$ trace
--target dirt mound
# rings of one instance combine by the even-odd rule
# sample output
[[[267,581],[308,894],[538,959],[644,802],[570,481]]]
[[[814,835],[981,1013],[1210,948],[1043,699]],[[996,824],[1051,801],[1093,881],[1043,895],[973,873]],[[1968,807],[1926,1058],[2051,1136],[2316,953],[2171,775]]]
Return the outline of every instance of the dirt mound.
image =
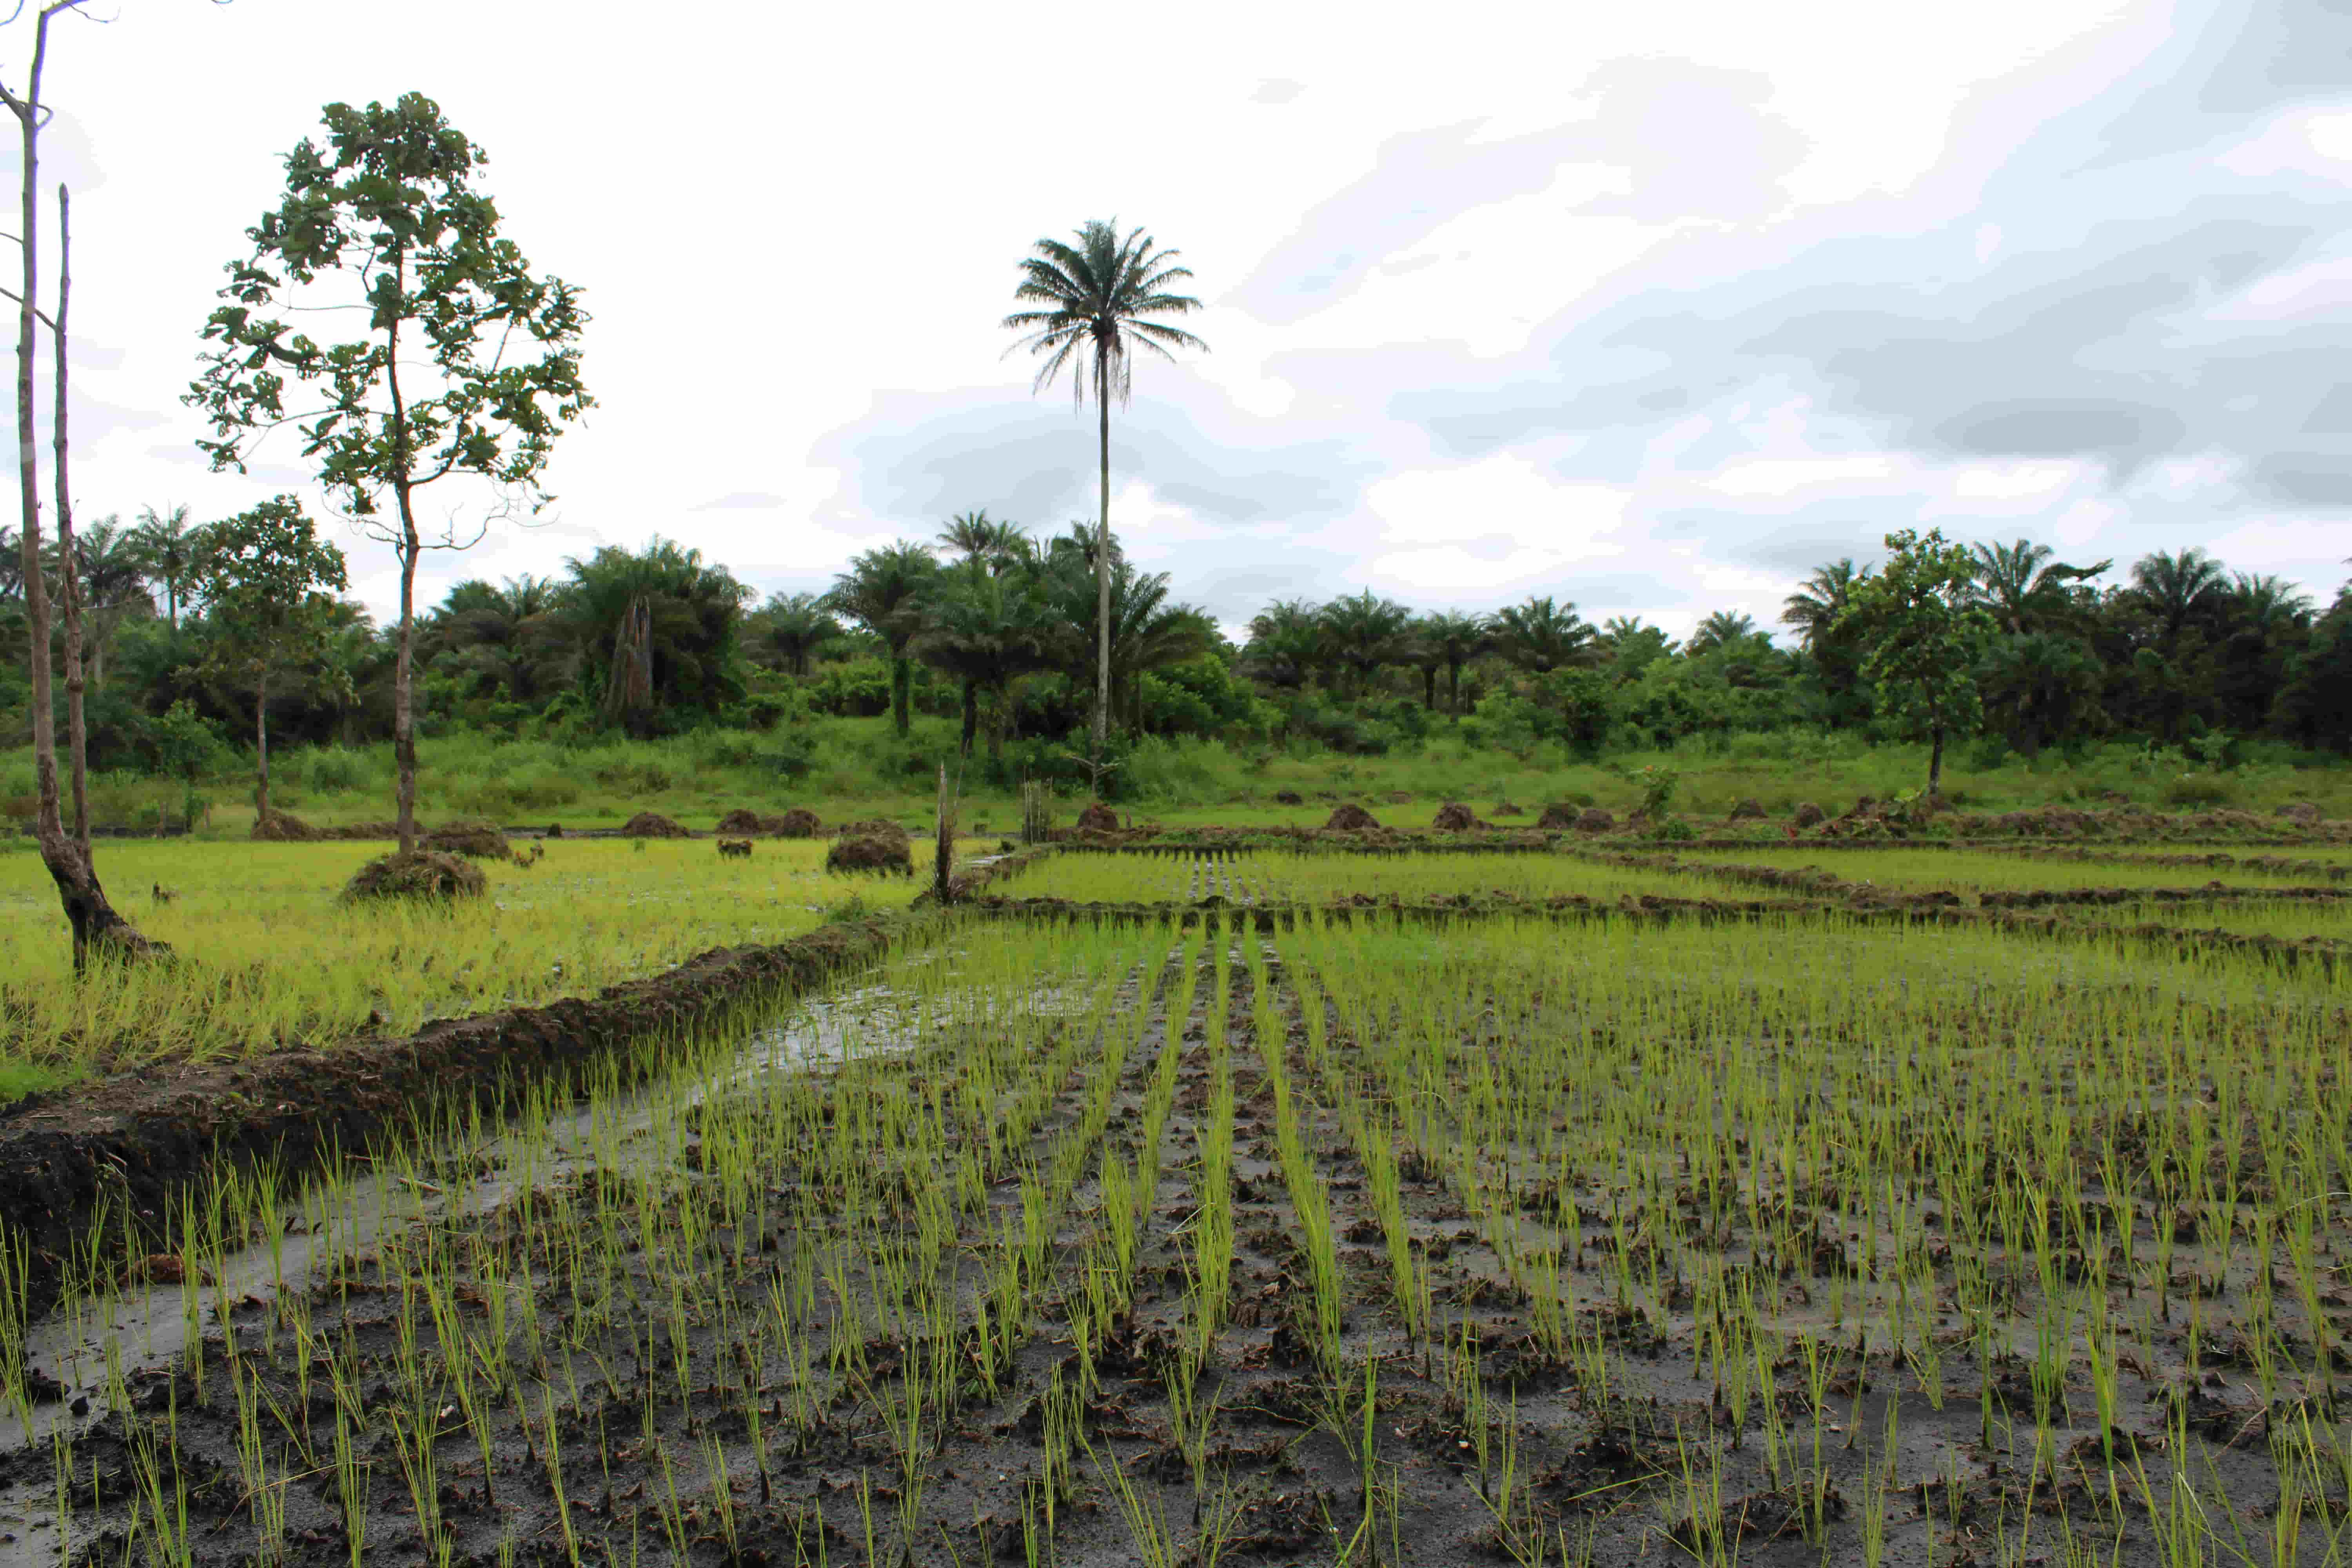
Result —
[[[1798,804],[1793,814],[1794,826],[1801,830],[1817,826],[1827,819],[1827,815],[1820,805],[1810,802]]]
[[[909,844],[903,832],[895,840],[878,834],[840,837],[829,847],[825,863],[826,871],[835,873],[866,872],[898,873],[912,876],[913,868]]]
[[[1286,805],[1297,805],[1303,804],[1303,798],[1297,791],[1284,790],[1276,793],[1273,798],[1276,804]]]
[[[512,858],[511,847],[502,828],[484,819],[455,819],[434,829],[424,837],[422,846],[425,849],[480,858],[509,859]]]
[[[2324,819],[2321,808],[2312,802],[2291,802],[2279,806],[2274,813],[2277,816],[2289,819],[2300,825],[2315,825]]]
[[[688,830],[666,816],[653,812],[641,812],[629,818],[621,830],[623,836],[635,837],[676,838],[688,837]]]
[[[1098,832],[1116,832],[1121,827],[1118,812],[1100,802],[1088,804],[1078,815],[1076,825],[1078,829]]]
[[[1378,829],[1381,826],[1369,811],[1360,805],[1350,803],[1339,805],[1331,814],[1325,825],[1325,831],[1355,832]]]
[[[1748,820],[1761,820],[1767,816],[1761,802],[1753,797],[1746,797],[1738,801],[1733,807],[1728,815],[1728,820],[1736,821]]]
[[[286,813],[274,810],[257,818],[250,836],[254,840],[274,842],[312,842],[320,840],[324,836],[320,830]]]
[[[1568,830],[1577,826],[1580,816],[1580,807],[1569,803],[1555,803],[1546,805],[1536,826],[1540,829],[1549,831]]]
[[[1434,830],[1455,832],[1473,830],[1479,826],[1475,814],[1465,805],[1458,803],[1446,803],[1435,814],[1432,826]]]
[[[803,838],[816,837],[822,828],[821,820],[815,813],[804,807],[793,807],[776,818],[772,832],[780,837]]]
[[[370,861],[347,883],[343,897],[353,900],[389,898],[428,898],[449,899],[482,896],[488,883],[484,873],[459,856],[424,848],[404,855],[396,853]]]

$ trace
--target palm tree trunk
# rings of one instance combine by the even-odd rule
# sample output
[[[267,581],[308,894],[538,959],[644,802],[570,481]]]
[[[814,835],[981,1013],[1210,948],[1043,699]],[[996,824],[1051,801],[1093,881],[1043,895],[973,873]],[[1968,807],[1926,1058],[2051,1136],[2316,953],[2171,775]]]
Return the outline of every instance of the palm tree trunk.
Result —
[[[1460,679],[1462,664],[1458,661],[1449,663],[1448,669],[1449,691],[1449,709],[1452,716],[1458,719],[1461,712],[1460,691]]]
[[[1110,661],[1111,542],[1108,510],[1108,363],[1097,340],[1095,357],[1099,422],[1099,487],[1100,520],[1097,552],[1097,688],[1093,734],[1092,759],[1101,761],[1107,742],[1110,693]]]
[[[978,727],[978,681],[967,677],[962,683],[962,717],[959,755],[968,758],[971,754]]]
[[[902,651],[894,652],[892,665],[892,700],[896,734],[901,739],[907,738],[910,731],[910,699],[911,671],[910,663]]]
[[[1436,667],[1433,664],[1424,668],[1424,702],[1425,710],[1433,712],[1436,710]]]

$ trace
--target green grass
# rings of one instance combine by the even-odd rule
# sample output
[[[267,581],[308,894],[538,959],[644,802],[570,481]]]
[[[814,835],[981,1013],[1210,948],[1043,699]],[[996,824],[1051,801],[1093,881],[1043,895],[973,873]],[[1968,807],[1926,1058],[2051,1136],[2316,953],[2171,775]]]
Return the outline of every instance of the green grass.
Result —
[[[77,983],[54,889],[37,856],[20,847],[0,860],[0,1073],[27,1069],[66,1079],[169,1058],[244,1054],[288,1043],[327,1045],[358,1032],[408,1033],[427,1020],[578,994],[657,971],[717,945],[778,942],[814,930],[852,891],[874,907],[905,904],[924,883],[916,878],[831,878],[821,870],[826,842],[761,840],[750,860],[719,859],[710,841],[555,841],[535,868],[484,860],[488,896],[446,908],[404,901],[352,907],[336,898],[346,879],[384,846],[366,843],[223,845],[137,840],[100,847],[100,868],[112,898],[145,933],[173,944],[178,963],[136,968],[99,984]],[[167,903],[152,898],[157,884],[174,894]]]
[[[1682,782],[1672,809],[1706,826],[1719,824],[1737,802],[1753,798],[1778,822],[1804,802],[1838,813],[1864,795],[1883,800],[1923,784],[1927,756],[1920,747],[1871,744],[1853,734],[1741,735],[1586,762],[1549,745],[1525,756],[1465,747],[1442,722],[1429,740],[1378,757],[1349,757],[1314,750],[1234,749],[1215,741],[1151,741],[1130,753],[1117,774],[1119,809],[1173,825],[1319,825],[1338,801],[1363,802],[1391,826],[1423,826],[1439,804],[1457,800],[1486,815],[1506,802],[1535,809],[1555,801],[1596,804],[1622,816],[1642,800],[1627,772],[1651,763],[1678,772]],[[738,805],[770,810],[805,805],[828,820],[881,814],[911,820],[930,811],[939,760],[964,783],[966,824],[979,831],[1011,832],[1020,818],[1013,791],[982,786],[983,764],[956,759],[952,721],[920,719],[904,742],[879,719],[819,719],[803,731],[806,770],[788,778],[774,766],[785,738],[748,732],[710,732],[649,742],[610,740],[576,747],[463,732],[420,740],[419,812],[427,819],[485,815],[510,826],[562,820],[568,826],[614,826],[639,810],[655,810],[701,829]],[[2187,812],[2225,806],[2267,813],[2287,801],[2312,800],[2334,818],[2352,817],[2352,767],[2272,764],[2187,779],[2147,771],[2136,748],[2116,744],[2084,755],[1978,769],[1951,758],[1943,783],[1951,800],[1972,812],[2099,803],[2112,793],[2141,805]],[[391,816],[394,774],[388,743],[353,750],[287,748],[273,754],[273,804],[323,826]],[[181,786],[170,781],[113,773],[96,778],[93,795],[100,821],[131,823],[180,808]],[[199,788],[212,804],[206,837],[241,838],[252,824],[250,764],[233,759]],[[22,809],[33,791],[28,752],[0,752],[0,801]],[[1084,802],[1076,785],[1062,784],[1064,821]],[[1274,802],[1280,792],[1302,796],[1296,807]]]

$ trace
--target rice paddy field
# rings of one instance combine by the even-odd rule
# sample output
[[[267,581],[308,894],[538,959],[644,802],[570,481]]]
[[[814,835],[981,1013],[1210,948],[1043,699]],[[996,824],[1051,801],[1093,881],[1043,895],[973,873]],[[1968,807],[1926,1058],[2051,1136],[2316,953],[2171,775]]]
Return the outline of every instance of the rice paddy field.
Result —
[[[717,945],[777,942],[814,929],[847,896],[881,908],[911,900],[915,879],[826,877],[824,840],[763,840],[750,859],[719,859],[709,840],[552,840],[536,865],[485,859],[488,897],[452,907],[407,903],[351,908],[336,897],[351,875],[386,847],[367,843],[212,845],[146,840],[101,847],[100,865],[113,900],[147,935],[173,943],[182,963],[131,972],[102,986],[76,985],[53,885],[29,849],[0,854],[0,1091],[14,1093],[164,1059],[198,1061],[300,1042],[324,1044],[359,1033],[405,1035],[429,1020],[593,992],[608,984],[654,973]]]
[[[1708,896],[1720,890],[1702,875],[1650,868],[1625,868],[1547,850],[1515,852],[1375,853],[1247,850],[1198,854],[1063,853],[1024,870],[1001,888],[1010,897],[1091,902],[1198,901],[1213,896],[1234,903],[1322,902],[1353,894],[1417,902],[1435,898],[1505,896],[1528,901],[1563,894],[1611,898],[1643,892]]]
[[[2352,1558],[2352,1426],[2335,1384],[2352,1375],[2352,1110],[2345,980],[2228,947],[2180,952],[1815,908],[1693,921],[1610,904],[1568,919],[1489,903],[1410,926],[1312,909],[1276,930],[1199,901],[1715,889],[1721,885],[1559,855],[1257,856],[1236,861],[1054,854],[991,892],[1168,907],[1111,921],[1032,918],[1015,901],[906,930],[873,967],[606,1063],[581,1095],[541,1093],[508,1120],[430,1115],[310,1181],[224,1170],[187,1188],[167,1254],[101,1211],[68,1261],[55,1313],[0,1317],[0,1562],[96,1563],[1444,1564],[2323,1564]],[[1852,880],[2058,872],[2112,887],[2115,868],[1899,850],[1841,853],[1829,868]],[[698,858],[668,873],[751,907],[788,902],[781,857],[724,872]],[[625,844],[590,866],[641,891]],[[2306,907],[2238,900],[2235,919]]]
[[[1759,866],[1788,870],[1812,869],[1838,879],[1884,889],[1946,889],[1959,893],[2063,890],[2084,888],[2201,888],[2214,883],[2235,889],[2329,887],[2330,879],[2301,870],[2275,868],[2241,861],[2230,865],[2191,866],[2116,857],[2082,861],[1984,854],[1963,850],[1896,848],[1830,854],[1806,848],[1763,847],[1704,850],[1672,858],[1683,868],[1702,870],[1710,867]]]

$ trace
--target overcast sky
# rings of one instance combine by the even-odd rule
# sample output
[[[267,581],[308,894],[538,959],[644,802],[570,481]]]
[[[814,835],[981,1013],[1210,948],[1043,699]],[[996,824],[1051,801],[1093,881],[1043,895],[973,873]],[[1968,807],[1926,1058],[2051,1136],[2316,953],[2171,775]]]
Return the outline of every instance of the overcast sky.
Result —
[[[1095,427],[998,327],[1032,242],[1112,216],[1182,252],[1210,353],[1139,363],[1131,405],[1113,408],[1113,519],[1137,557],[1236,631],[1266,599],[1373,590],[1425,607],[1489,608],[1538,593],[1681,631],[1716,607],[1772,622],[1796,578],[1903,525],[2049,543],[2077,562],[2193,545],[2331,596],[2352,543],[2352,10],[2340,0],[1790,0],[1399,9],[1218,5],[1097,11],[1060,30],[984,7],[781,6],[729,0],[634,14],[544,1],[100,0],[110,23],[54,25],[43,172],[75,187],[76,512],[84,519],[184,502],[209,520],[307,478],[282,437],[246,479],[207,471],[184,391],[214,293],[324,104],[426,93],[489,154],[482,180],[533,266],[583,289],[591,414],[558,442],[551,521],[425,561],[421,605],[463,576],[559,572],[564,556],[670,535],[766,590],[823,587],[852,553],[976,508],[1052,532],[1094,510]],[[385,616],[398,598],[390,552],[343,534],[357,594]],[[21,86],[30,24],[0,27],[0,66]]]

